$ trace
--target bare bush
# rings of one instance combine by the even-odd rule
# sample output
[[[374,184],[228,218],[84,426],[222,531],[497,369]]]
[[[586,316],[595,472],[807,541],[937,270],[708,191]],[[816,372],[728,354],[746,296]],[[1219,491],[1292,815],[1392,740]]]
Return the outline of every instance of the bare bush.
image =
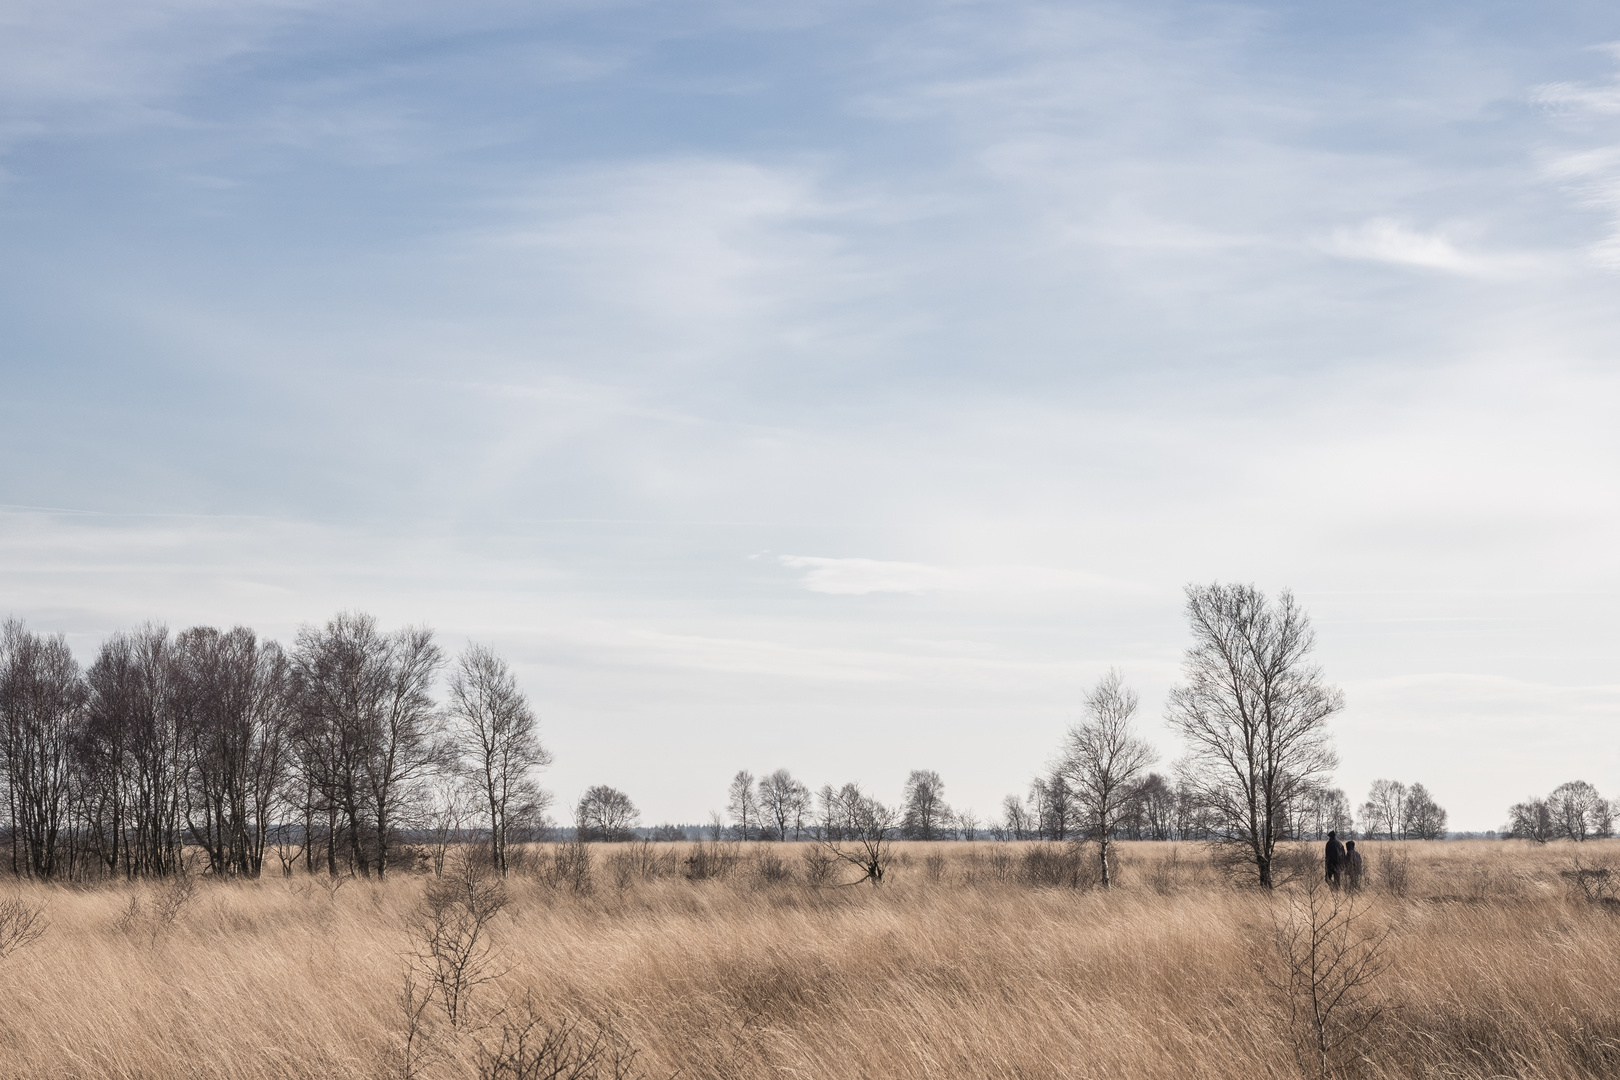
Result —
[[[1598,865],[1585,865],[1581,859],[1574,859],[1571,869],[1560,871],[1560,876],[1566,883],[1571,899],[1611,907],[1620,906],[1620,875],[1616,875],[1609,867]]]
[[[1392,897],[1403,898],[1408,895],[1410,887],[1410,857],[1405,850],[1391,846],[1385,846],[1378,852],[1376,882],[1382,890]]]
[[[1341,893],[1310,876],[1288,899],[1280,914],[1274,910],[1269,955],[1261,960],[1260,971],[1281,1006],[1278,1014],[1303,1073],[1323,1078],[1337,1075],[1354,1056],[1358,1040],[1377,1020],[1382,1011],[1372,998],[1376,982],[1386,967],[1385,950],[1389,929],[1374,926],[1368,906],[1354,894]]]
[[[532,997],[526,995],[520,1003],[509,1003],[495,1019],[499,1035],[481,1043],[476,1063],[479,1080],[636,1080],[644,1075],[634,1064],[639,1053],[607,1029],[566,1020],[554,1020],[535,1007]]]
[[[777,884],[791,880],[793,875],[791,866],[775,849],[760,852],[753,861],[754,873],[759,881],[766,884]]]
[[[830,808],[820,842],[830,855],[859,869],[863,875],[857,882],[868,882],[875,887],[880,885],[892,858],[891,844],[898,830],[898,815],[851,783],[840,792],[835,806]]]
[[[716,841],[695,843],[684,862],[684,876],[689,880],[704,880],[724,878],[734,870],[739,860],[737,847]]]
[[[1100,883],[1100,870],[1090,859],[1089,844],[1084,841],[1066,843],[1038,843],[1025,850],[1019,872],[1020,881],[1033,887],[1060,888],[1090,888]]]
[[[545,884],[555,889],[566,889],[580,895],[589,894],[593,888],[593,857],[589,845],[579,841],[554,844],[549,862],[542,862],[539,867],[539,876]]]
[[[614,879],[615,886],[622,891],[635,881],[645,881],[673,875],[676,863],[676,853],[648,840],[644,839],[626,844],[613,850],[608,857],[608,868]]]
[[[48,928],[49,924],[45,918],[44,907],[28,903],[20,896],[15,895],[0,900],[0,960],[38,940]]]
[[[499,976],[489,935],[490,925],[506,905],[508,898],[502,879],[487,861],[462,857],[443,876],[430,879],[417,912],[413,933],[417,944],[409,964],[416,975],[422,979],[428,993],[439,1003],[453,1028],[466,1023],[469,994],[476,988]]]
[[[836,861],[820,845],[807,849],[801,856],[805,881],[813,887],[821,887],[829,882]]]

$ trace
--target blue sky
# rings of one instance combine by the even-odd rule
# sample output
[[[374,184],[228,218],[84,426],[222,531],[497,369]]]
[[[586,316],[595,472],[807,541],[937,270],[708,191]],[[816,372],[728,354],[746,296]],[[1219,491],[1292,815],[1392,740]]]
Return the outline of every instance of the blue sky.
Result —
[[[86,660],[109,630],[138,621],[248,623],[278,638],[351,605],[496,645],[517,663],[558,757],[548,781],[567,802],[592,782],[625,787],[651,820],[705,820],[734,770],[789,767],[813,783],[858,779],[892,797],[911,768],[939,769],[951,801],[988,812],[1046,762],[1095,677],[1120,665],[1169,764],[1178,752],[1158,717],[1186,640],[1179,593],[1186,581],[1242,580],[1296,591],[1317,619],[1326,674],[1346,688],[1340,780],[1358,802],[1377,776],[1425,782],[1463,828],[1494,828],[1510,802],[1578,776],[1620,795],[1620,633],[1616,633],[1620,374],[1620,19],[1609,5],[861,4],[83,3],[0,6],[0,608],[68,635]]]

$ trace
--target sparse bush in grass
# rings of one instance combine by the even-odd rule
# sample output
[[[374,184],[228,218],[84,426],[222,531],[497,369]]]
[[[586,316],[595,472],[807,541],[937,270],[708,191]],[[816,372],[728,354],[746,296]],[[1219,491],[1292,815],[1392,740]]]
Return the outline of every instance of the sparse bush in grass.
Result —
[[[728,877],[739,861],[737,846],[717,841],[695,843],[684,861],[684,876],[689,880],[707,880]]]
[[[550,860],[540,863],[538,870],[541,881],[553,889],[566,890],[579,895],[589,894],[593,888],[593,855],[590,845],[577,841],[553,845]]]
[[[609,1030],[568,1020],[557,1020],[536,1007],[532,997],[525,995],[521,1000],[509,1003],[490,1025],[495,1032],[481,1040],[475,1063],[478,1080],[636,1080],[644,1074],[636,1067],[638,1052]]]
[[[1383,1012],[1375,997],[1377,982],[1387,966],[1386,946],[1389,930],[1375,922],[1371,909],[1357,894],[1332,889],[1312,876],[1292,889],[1273,913],[1268,952],[1259,969],[1275,995],[1279,1017],[1303,1074],[1324,1079],[1338,1074],[1364,1048],[1359,1043]]]
[[[473,990],[500,975],[490,936],[490,925],[508,903],[508,895],[499,873],[484,859],[465,854],[447,863],[445,874],[429,879],[418,908],[412,929],[414,947],[410,968],[425,988],[423,992],[438,1003],[453,1028],[467,1023],[470,996]]]
[[[1100,883],[1100,872],[1091,859],[1087,841],[1064,843],[1035,843],[1024,850],[1019,878],[1024,884],[1035,887],[1087,889]]]
[[[42,905],[29,902],[19,895],[0,898],[0,960],[35,942],[43,936],[49,925]]]
[[[1380,846],[1377,856],[1375,881],[1378,887],[1391,897],[1404,898],[1409,896],[1411,872],[1411,858],[1405,849],[1393,844],[1385,844]]]
[[[822,887],[830,882],[835,864],[834,858],[818,845],[808,847],[800,856],[806,883],[814,887]]]

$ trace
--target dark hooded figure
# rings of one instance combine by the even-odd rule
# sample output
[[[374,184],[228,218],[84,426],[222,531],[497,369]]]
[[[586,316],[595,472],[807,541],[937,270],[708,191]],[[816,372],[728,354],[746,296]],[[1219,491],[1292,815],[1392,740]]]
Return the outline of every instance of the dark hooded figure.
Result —
[[[1356,849],[1356,842],[1352,840],[1346,843],[1346,850],[1341,869],[1350,891],[1357,892],[1361,889],[1363,870],[1363,857]]]
[[[1341,872],[1345,859],[1345,848],[1337,838],[1336,831],[1329,831],[1325,852],[1326,881],[1332,888],[1337,889],[1340,883]]]

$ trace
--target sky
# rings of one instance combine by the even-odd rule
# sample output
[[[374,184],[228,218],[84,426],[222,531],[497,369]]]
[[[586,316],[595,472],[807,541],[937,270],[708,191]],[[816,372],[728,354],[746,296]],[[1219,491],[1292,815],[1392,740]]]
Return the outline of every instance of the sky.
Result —
[[[1578,777],[1620,796],[1620,362],[1620,11],[1605,3],[856,3],[3,0],[0,4],[0,611],[66,636],[83,662],[119,627],[247,624],[280,641],[344,608],[494,646],[514,664],[556,759],[544,779],[564,807],[597,782],[628,791],[647,823],[707,821],[735,771],[787,768],[812,785],[853,781],[895,800],[910,769],[938,770],[949,802],[986,818],[1049,764],[1094,682],[1113,665],[1141,695],[1140,723],[1167,772],[1182,751],[1162,716],[1188,642],[1183,588],[1216,580],[1293,591],[1313,618],[1324,677],[1344,690],[1337,781],[1358,804],[1377,777],[1424,783],[1463,831],[1500,827],[1510,803]]]

